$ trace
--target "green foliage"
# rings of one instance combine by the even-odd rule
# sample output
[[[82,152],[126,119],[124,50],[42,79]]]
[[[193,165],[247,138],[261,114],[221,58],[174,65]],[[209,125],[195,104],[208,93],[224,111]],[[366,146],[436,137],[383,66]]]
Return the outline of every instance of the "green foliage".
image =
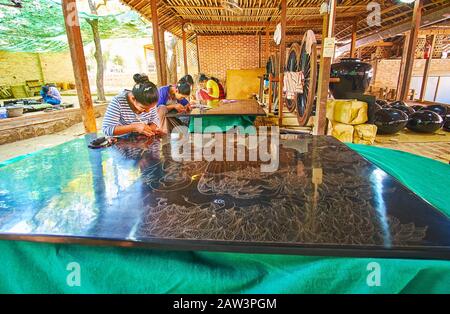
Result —
[[[67,50],[68,48],[63,15],[60,1],[54,0],[24,0],[22,9],[0,6],[0,50],[30,52],[55,52]],[[100,36],[102,39],[115,38],[136,38],[151,35],[151,25],[144,22],[136,12],[132,11],[127,11],[122,13],[98,16],[85,12],[79,12],[81,32],[84,44],[87,44],[93,41],[92,31],[85,19],[98,19]]]

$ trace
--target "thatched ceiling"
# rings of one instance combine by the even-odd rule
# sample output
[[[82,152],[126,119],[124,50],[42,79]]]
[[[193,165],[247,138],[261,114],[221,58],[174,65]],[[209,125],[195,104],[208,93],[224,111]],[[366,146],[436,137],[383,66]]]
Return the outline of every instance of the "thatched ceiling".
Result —
[[[266,30],[273,31],[276,25],[280,20],[280,0],[238,0],[242,11],[235,13],[227,11],[222,5],[222,0],[158,0],[158,14],[160,22],[160,26],[176,35],[181,36],[183,23],[191,23],[194,27],[194,31],[188,34],[188,38],[193,38],[195,34],[206,35],[216,35],[266,32]],[[335,33],[338,41],[345,42],[351,38],[352,25],[356,20],[358,28],[357,34],[358,38],[386,29],[411,19],[413,4],[405,4],[397,0],[382,0],[377,2],[381,4],[381,26],[369,27],[366,18],[371,12],[367,10],[367,4],[373,0],[340,0],[337,5],[336,26]],[[307,29],[312,29],[317,32],[321,32],[321,16],[319,10],[322,0],[287,0],[287,33],[302,33]],[[144,17],[151,20],[150,0],[120,0],[137,11]],[[424,0],[424,14],[447,7],[450,9],[450,0]]]

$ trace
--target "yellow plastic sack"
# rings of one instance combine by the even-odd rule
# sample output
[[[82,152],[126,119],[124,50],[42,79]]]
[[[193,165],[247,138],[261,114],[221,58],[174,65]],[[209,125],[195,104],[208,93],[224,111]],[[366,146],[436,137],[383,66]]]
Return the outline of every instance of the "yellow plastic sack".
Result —
[[[360,144],[372,145],[374,143],[377,131],[377,127],[376,125],[368,124],[360,124],[362,125],[358,125],[354,126],[354,128],[353,143]]]
[[[332,124],[332,130],[331,135],[343,142],[347,142],[352,143],[353,141],[354,127],[351,125],[334,122]]]
[[[361,101],[355,100],[350,100],[339,99],[335,100],[327,100],[327,113],[326,115],[328,119],[341,123],[349,124],[354,125],[366,123],[368,119],[368,107],[367,103]]]

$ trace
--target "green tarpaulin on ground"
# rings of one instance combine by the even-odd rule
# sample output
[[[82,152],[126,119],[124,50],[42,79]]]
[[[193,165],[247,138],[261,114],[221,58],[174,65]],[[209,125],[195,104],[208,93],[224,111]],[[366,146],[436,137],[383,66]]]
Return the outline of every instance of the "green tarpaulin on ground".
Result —
[[[304,256],[199,252],[189,251],[185,252],[142,249],[20,242],[1,240],[0,245],[2,264],[0,271],[0,293],[446,293],[450,292],[450,261],[399,259],[318,257]],[[351,148],[395,177],[447,215],[450,213],[450,193],[442,193],[448,190],[448,179],[450,175],[450,166],[427,158],[393,150],[354,144],[349,144]],[[39,158],[40,152],[0,164],[0,172],[18,162],[31,158]],[[373,286],[376,282],[371,274],[380,267],[379,286]],[[79,286],[71,286],[78,281],[73,280],[79,274]],[[57,151],[58,147],[49,149]]]

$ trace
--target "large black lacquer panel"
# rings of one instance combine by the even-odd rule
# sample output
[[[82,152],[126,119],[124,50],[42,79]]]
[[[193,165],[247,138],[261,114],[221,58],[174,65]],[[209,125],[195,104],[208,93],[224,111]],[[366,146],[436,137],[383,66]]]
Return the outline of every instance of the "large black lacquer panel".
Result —
[[[450,221],[446,216],[401,184],[388,174],[333,138],[324,136],[288,135],[279,139],[268,136],[257,145],[243,142],[226,147],[222,162],[212,147],[222,142],[219,137],[212,141],[197,135],[190,138],[194,144],[181,161],[173,152],[180,152],[180,143],[173,139],[148,140],[137,138],[120,139],[115,146],[100,150],[91,150],[86,147],[91,137],[72,141],[0,167],[0,238],[53,242],[82,243],[96,245],[139,246],[169,249],[228,251],[321,255],[450,259]],[[251,158],[256,149],[265,145],[272,148],[270,158],[260,162]],[[244,149],[246,160],[238,161],[238,149]],[[198,144],[209,142],[202,151]],[[266,172],[267,168],[270,163],[275,170]]]

